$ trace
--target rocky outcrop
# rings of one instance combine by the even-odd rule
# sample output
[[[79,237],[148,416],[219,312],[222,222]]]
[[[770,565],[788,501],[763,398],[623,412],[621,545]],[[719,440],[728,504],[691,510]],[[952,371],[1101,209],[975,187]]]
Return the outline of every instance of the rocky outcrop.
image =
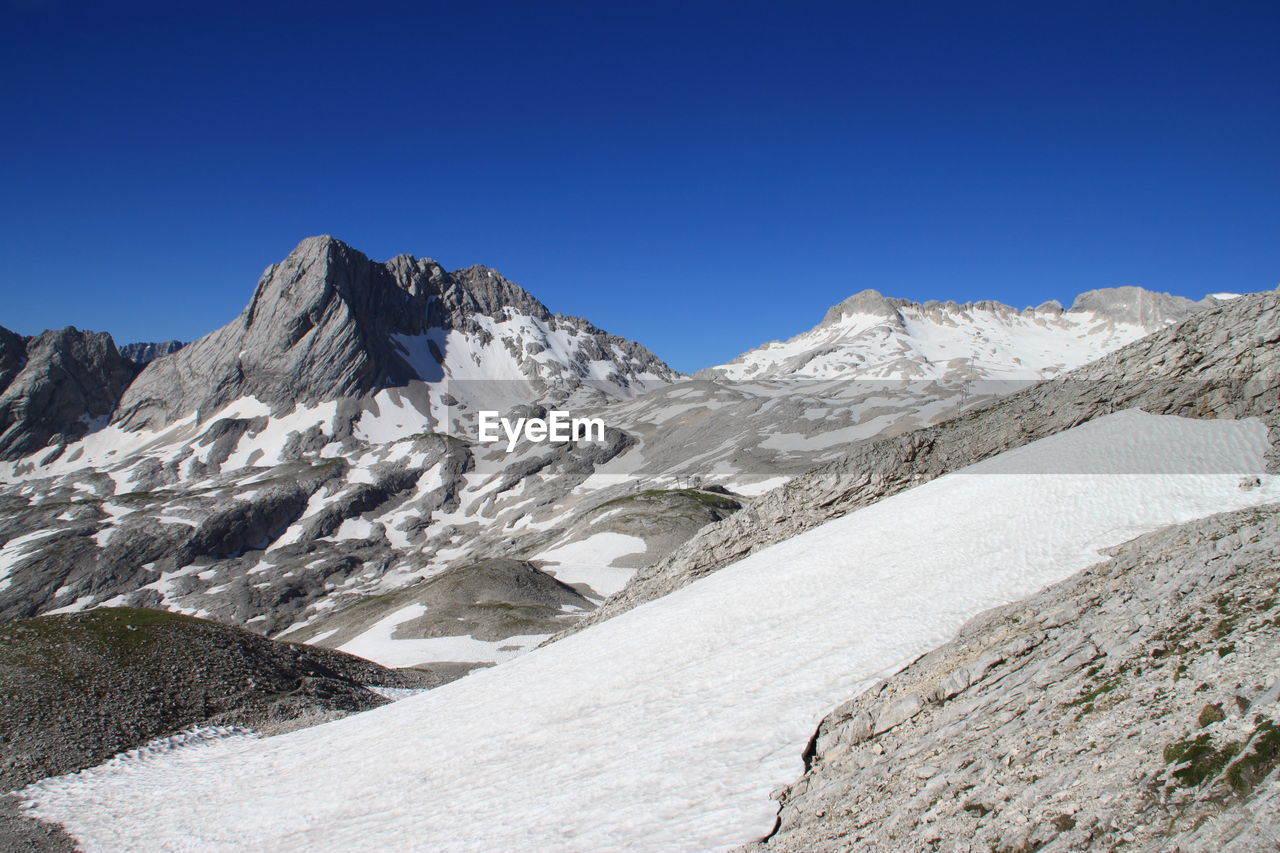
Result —
[[[781,805],[778,828],[756,851],[1030,851],[1253,851],[1274,848],[1280,838],[1280,685],[1274,663],[1280,654],[1280,507],[1270,506],[1215,516],[1145,535],[1115,549],[1109,559],[1023,601],[979,615],[953,640],[837,708],[822,721],[807,751],[805,776],[777,795]]]
[[[145,365],[156,359],[180,350],[186,342],[175,340],[160,342],[138,342],[126,344],[119,348],[122,356],[140,365]]]
[[[120,355],[109,334],[83,331],[68,327],[57,331],[47,331],[24,342],[22,354],[18,355],[18,337],[8,332],[0,336],[0,377],[12,375],[0,394],[0,458],[18,458],[52,444],[64,444],[79,438],[96,426],[104,423],[137,371],[135,365]]]
[[[857,315],[878,317],[898,325],[903,323],[897,309],[911,304],[909,300],[886,297],[875,289],[866,289],[850,296],[828,310],[821,325],[826,326],[834,325],[849,316]]]
[[[1165,293],[1160,293],[1134,286],[1123,286],[1086,291],[1078,295],[1071,308],[1070,312],[1092,312],[1115,321],[1153,328],[1172,322],[1178,322],[1196,313],[1216,306],[1220,302],[1210,297],[1197,301]]]
[[[122,751],[196,725],[231,725],[270,729],[309,716],[329,717],[382,705],[387,701],[364,686],[427,687],[430,679],[386,669],[366,660],[325,649],[276,642],[241,629],[164,611],[123,608],[104,608],[83,613],[45,616],[0,626],[0,780],[0,791],[8,791],[38,779],[93,766]]]
[[[27,362],[26,348],[26,338],[0,326],[0,392],[4,391]]]
[[[767,546],[923,482],[1117,410],[1138,407],[1150,413],[1197,417],[1260,417],[1273,427],[1273,444],[1280,443],[1276,430],[1280,403],[1280,291],[1239,298],[1152,335],[1070,373],[1011,394],[982,409],[932,427],[856,445],[843,459],[816,469],[759,498],[749,508],[698,532],[686,545],[636,576],[628,587],[570,629],[576,631],[672,591]]]
[[[501,319],[518,314],[541,322],[587,328],[585,321],[554,315],[526,291],[484,266],[448,273],[436,261],[402,255],[380,264],[331,236],[305,239],[284,261],[265,270],[249,305],[237,320],[172,354],[149,364],[122,399],[112,421],[127,429],[155,428],[190,414],[206,416],[237,399],[252,396],[276,410],[323,401],[366,396],[380,389],[443,379],[447,346],[446,331],[455,330],[483,336],[489,334],[480,318]],[[674,378],[674,372],[644,348],[626,341],[625,352],[633,361],[618,369],[634,376],[647,371]],[[623,340],[602,334],[596,345],[607,349]],[[405,338],[424,342],[416,353],[406,347]],[[496,378],[521,379],[519,374]]]

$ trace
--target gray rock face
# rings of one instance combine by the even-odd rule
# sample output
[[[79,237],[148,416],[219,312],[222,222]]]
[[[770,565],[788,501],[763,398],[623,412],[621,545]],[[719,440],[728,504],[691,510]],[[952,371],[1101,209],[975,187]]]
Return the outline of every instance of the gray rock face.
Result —
[[[1117,850],[1247,853],[1276,847],[1280,817],[1280,687],[1274,662],[1280,654],[1280,508],[1271,506],[1215,516],[1148,534],[1115,549],[1110,559],[1018,603],[981,614],[953,640],[837,708],[821,722],[806,757],[807,773],[780,794],[780,825],[766,842],[747,849],[784,851],[1017,850],[1098,851]]]
[[[1146,327],[1151,327],[1171,321],[1179,321],[1219,303],[1211,299],[1195,301],[1165,293],[1159,293],[1134,286],[1124,286],[1086,291],[1077,297],[1070,310],[1074,312],[1092,311],[1118,321]]]
[[[0,336],[0,376],[12,375],[0,394],[0,458],[18,458],[48,445],[66,443],[84,435],[97,423],[105,422],[125,388],[135,375],[136,367],[119,354],[110,336],[105,333],[81,331],[69,327],[61,330],[45,332],[26,341],[22,355],[18,357],[16,336],[9,333]]]
[[[249,306],[236,320],[168,357],[150,363],[122,398],[113,421],[126,429],[157,428],[189,414],[207,415],[235,400],[250,395],[276,409],[344,398],[359,398],[385,388],[442,379],[445,343],[432,339],[431,358],[412,358],[395,336],[420,336],[435,331],[483,332],[479,317],[499,318],[512,311],[547,322],[561,322],[585,328],[585,321],[553,315],[526,291],[483,266],[448,274],[436,261],[401,255],[382,265],[330,236],[305,239],[284,261],[265,270]],[[673,371],[637,344],[626,342],[626,350],[643,363],[636,368],[674,377]],[[606,343],[623,341],[608,335]]]
[[[857,445],[840,460],[798,477],[719,524],[701,529],[687,544],[633,578],[629,586],[569,630],[576,631],[678,589],[756,551],[920,483],[1114,411],[1136,407],[1152,413],[1197,417],[1260,417],[1271,426],[1273,446],[1280,442],[1276,427],[1280,409],[1280,292],[1244,296],[1142,339],[1106,357],[1058,378],[1015,392],[982,409],[938,425]]]
[[[185,346],[185,342],[174,340],[160,342],[138,342],[126,344],[120,347],[120,355],[140,365],[145,365],[156,359],[177,351]]]
[[[26,363],[26,338],[0,326],[0,392],[3,392]]]
[[[439,266],[429,261],[381,266],[337,240],[320,237],[305,240],[282,262],[266,269],[248,307],[235,321],[145,369],[121,400],[113,421],[128,429],[161,426],[190,413],[211,413],[232,401],[251,394],[268,405],[281,406],[363,395],[385,385],[405,383],[418,376],[392,349],[389,335],[425,331],[428,298],[440,289],[431,283],[444,275]],[[399,282],[392,268],[404,278]]]
[[[866,289],[851,296],[829,309],[820,325],[830,325],[847,316],[856,314],[878,316],[902,324],[897,308],[910,304],[908,300],[884,297],[878,290]]]

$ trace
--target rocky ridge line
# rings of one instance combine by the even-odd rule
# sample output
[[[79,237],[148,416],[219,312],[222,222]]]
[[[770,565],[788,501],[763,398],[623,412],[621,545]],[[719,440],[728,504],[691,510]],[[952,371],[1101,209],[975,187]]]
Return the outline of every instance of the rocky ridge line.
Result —
[[[432,340],[430,364],[416,363],[394,338],[422,336],[434,330],[457,330],[485,336],[479,317],[501,318],[514,311],[552,325],[562,324],[593,336],[596,352],[581,354],[586,359],[606,356],[605,348],[617,350],[633,361],[637,370],[673,377],[677,374],[641,345],[604,333],[582,319],[553,314],[534,296],[487,267],[476,266],[450,273],[434,260],[401,255],[381,264],[331,236],[304,239],[285,260],[264,271],[249,305],[236,320],[166,357],[150,363],[127,390],[111,420],[128,430],[160,427],[190,414],[209,415],[235,400],[251,396],[275,409],[369,395],[381,389],[440,379],[446,353]]]
[[[988,406],[935,426],[855,445],[843,459],[813,470],[760,497],[749,508],[698,532],[686,544],[635,576],[626,588],[552,641],[657,598],[764,548],[903,490],[1114,411],[1129,408],[1187,417],[1260,417],[1270,426],[1273,449],[1280,446],[1280,291],[1244,296],[1153,334],[1067,374],[1000,398]]]
[[[180,350],[186,343],[178,340],[170,340],[161,342],[138,342],[126,344],[119,348],[120,354],[124,357],[140,365],[145,365],[156,359]]]

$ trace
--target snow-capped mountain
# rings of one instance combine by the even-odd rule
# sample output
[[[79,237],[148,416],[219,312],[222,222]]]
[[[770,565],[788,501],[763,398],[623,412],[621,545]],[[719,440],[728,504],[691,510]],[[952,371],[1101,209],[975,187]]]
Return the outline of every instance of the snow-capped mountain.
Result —
[[[636,445],[598,469],[600,476],[631,477],[659,483],[695,476],[745,494],[759,494],[812,467],[841,457],[852,444],[881,436],[899,434],[942,421],[965,409],[979,408],[995,398],[1096,359],[1150,333],[1229,300],[1232,294],[1217,294],[1197,302],[1133,287],[1094,290],[1080,295],[1068,312],[1055,302],[1020,311],[996,302],[918,304],[865,290],[832,307],[818,326],[788,341],[768,343],[732,361],[613,407],[611,420],[637,439]]]
[[[1137,287],[1119,287],[1084,292],[1066,312],[1056,300],[1022,311],[994,301],[917,303],[886,297],[874,290],[861,291],[831,308],[818,326],[786,341],[767,343],[725,364],[709,369],[708,374],[735,380],[786,379],[932,380],[1037,379],[1049,377],[1099,357],[1162,327],[1229,299],[1232,294],[1216,294],[1198,302]]]
[[[0,519],[0,614],[8,619],[108,605],[159,607],[245,626],[270,636],[330,645],[396,663],[488,664],[517,654],[587,613],[696,534],[809,468],[841,459],[857,442],[925,427],[1015,388],[973,389],[926,356],[945,328],[956,345],[979,348],[958,361],[1006,377],[1022,363],[1049,364],[1028,342],[1075,340],[1056,349],[1055,366],[1086,359],[1203,304],[1127,290],[1083,295],[1065,322],[1048,306],[1028,314],[990,305],[925,307],[861,294],[835,307],[810,335],[843,334],[844,344],[823,356],[785,361],[746,381],[717,372],[683,378],[638,344],[607,334],[584,320],[552,314],[530,294],[484,266],[449,273],[434,261],[402,255],[380,264],[330,236],[309,239],[264,273],[245,312],[220,330],[138,368],[112,350],[89,365],[101,376],[119,374],[86,418],[73,400],[55,412],[78,429],[24,426],[14,434],[37,436],[16,459],[0,464],[0,483],[13,511]],[[479,407],[536,414],[543,404],[606,420],[606,440],[590,444],[480,445],[470,419]],[[11,389],[35,386],[39,364],[12,346]],[[992,357],[983,354],[1000,328],[1013,335]],[[868,365],[879,365],[867,382],[846,381]]]
[[[466,421],[479,407],[596,406],[669,383],[680,376],[640,345],[609,334],[579,318],[553,314],[532,295],[486,267],[447,272],[436,262],[404,255],[380,264],[331,237],[310,238],[263,275],[245,312],[221,329],[139,368],[116,351],[108,336],[67,330],[30,339],[0,334],[0,362],[6,387],[0,402],[0,431],[11,454],[0,470],[11,513],[0,519],[0,612],[8,618],[127,602],[202,614],[272,634],[354,595],[392,591],[458,565],[477,575],[473,561],[516,556],[506,525],[566,493],[631,441],[616,430],[591,446],[535,446],[514,454],[476,444]],[[509,591],[514,596],[531,566],[508,559]],[[559,602],[544,616],[544,635],[558,628]],[[485,633],[494,649],[506,638],[500,626]],[[540,575],[533,586],[555,587],[552,578]],[[596,601],[605,593],[583,588]]]
[[[532,403],[578,398],[598,401],[623,398],[673,379],[678,375],[639,344],[607,334],[580,318],[553,314],[533,296],[492,269],[476,266],[450,273],[433,260],[400,255],[382,265],[330,236],[305,239],[284,261],[266,269],[245,312],[229,324],[167,357],[150,363],[123,394],[112,421],[125,430],[158,429],[193,414],[206,421],[238,401],[253,399],[273,416],[335,400],[369,398],[386,389],[408,388],[409,405],[423,430],[441,427],[422,386],[429,385],[456,400],[467,395],[466,383],[511,383],[510,402]]]
[[[5,619],[115,605],[173,610],[245,626],[272,637],[333,647],[395,666],[424,667],[432,685],[481,667],[464,679],[388,707],[272,739],[182,737],[76,776],[48,780],[24,792],[38,815],[63,823],[88,850],[123,846],[408,847],[442,840],[464,848],[722,847],[766,835],[779,812],[768,792],[797,778],[815,725],[833,707],[941,644],[977,613],[1088,569],[1107,550],[1150,530],[1275,501],[1277,293],[1216,300],[1217,306],[1085,295],[1077,306],[1100,342],[1150,323],[1157,331],[1093,362],[1081,349],[991,348],[998,309],[971,307],[937,322],[976,349],[952,371],[925,348],[886,350],[884,334],[853,338],[876,376],[805,376],[815,359],[790,364],[796,376],[683,378],[646,367],[643,352],[579,324],[540,315],[529,296],[485,272],[411,276],[430,262],[374,263],[335,241],[315,240],[266,275],[244,316],[199,342],[153,361],[141,375],[106,342],[72,332],[47,339],[48,363],[121,378],[121,403],[71,435],[0,466],[0,614]],[[513,388],[522,412],[559,399],[608,420],[606,440],[587,444],[480,445],[450,415]],[[39,399],[33,339],[0,337],[0,364],[15,399]],[[975,363],[996,379],[1026,367],[1059,371],[1066,353],[1089,362],[1053,379],[1009,383],[1010,394],[967,392]],[[919,714],[921,704],[891,707],[867,723],[873,734]],[[892,305],[907,332],[912,305]],[[1212,549],[1236,547],[1234,533]]]

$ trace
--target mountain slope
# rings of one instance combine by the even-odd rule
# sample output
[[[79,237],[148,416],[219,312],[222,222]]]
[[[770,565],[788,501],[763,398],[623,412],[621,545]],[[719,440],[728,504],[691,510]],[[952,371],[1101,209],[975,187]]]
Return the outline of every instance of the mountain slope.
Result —
[[[387,701],[365,686],[416,687],[433,683],[426,675],[391,671],[360,658],[328,650],[274,642],[247,631],[164,611],[104,607],[83,614],[45,616],[0,626],[0,689],[6,697],[0,708],[0,791],[7,791],[40,778],[92,766],[119,752],[199,724],[277,727],[301,717],[330,716],[377,707]]]
[[[779,829],[757,851],[921,850],[962,838],[982,850],[1165,850],[1243,853],[1275,848],[1280,839],[1280,736],[1280,689],[1274,663],[1280,656],[1280,509],[1275,504],[1199,520],[1145,535],[1116,549],[1109,559],[1023,601],[984,614],[967,625],[957,638],[847,702],[822,720],[803,777],[783,792]]]
[[[1064,578],[1099,559],[1099,550],[1163,525],[1280,498],[1280,483],[1263,473],[1266,427],[1255,421],[1197,421],[1124,411],[886,500],[764,551],[667,597],[544,649],[394,705],[265,741],[226,741],[193,751],[119,762],[76,776],[44,781],[24,792],[38,817],[61,822],[90,850],[146,844],[152,849],[299,846],[315,849],[440,845],[457,849],[707,849],[762,836],[775,821],[770,789],[801,772],[800,752],[816,721],[831,705],[941,643],[975,614]],[[1095,470],[1117,460],[1142,476],[1054,472]],[[1241,489],[1241,475],[1259,477],[1257,488]]]
[[[752,553],[831,519],[956,469],[1119,409],[1135,407],[1151,412],[1196,417],[1259,417],[1276,429],[1280,399],[1280,291],[1239,297],[1216,309],[1194,315],[1066,375],[1015,392],[936,426],[855,445],[838,459],[796,478],[721,524],[704,529],[678,550],[638,574],[629,586],[572,628],[576,631],[665,594]]]
[[[1067,312],[1056,301],[1021,311],[997,302],[984,301],[962,304],[932,301],[921,304],[885,297],[875,290],[863,290],[830,309],[820,325],[787,341],[767,343],[705,373],[733,380],[788,379],[932,380],[1035,379],[1049,377],[1078,366],[1163,327],[1225,301],[1222,295],[1197,302],[1136,287],[1120,287],[1083,292]]]

